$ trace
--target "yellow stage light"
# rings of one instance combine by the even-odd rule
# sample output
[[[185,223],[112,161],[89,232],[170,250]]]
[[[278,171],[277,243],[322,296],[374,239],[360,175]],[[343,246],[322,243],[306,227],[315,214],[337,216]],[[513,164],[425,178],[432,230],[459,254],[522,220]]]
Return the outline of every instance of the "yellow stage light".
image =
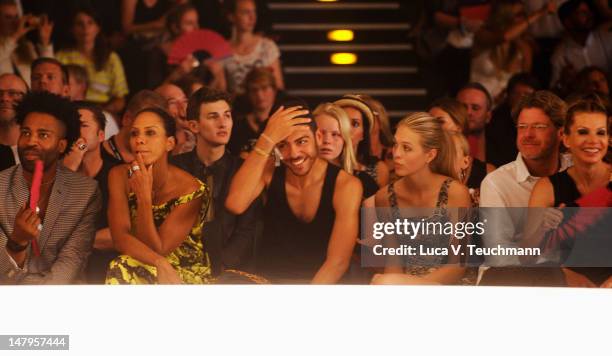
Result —
[[[330,58],[331,62],[331,63],[341,65],[348,65],[355,64],[357,61],[357,55],[353,53],[333,53]]]
[[[328,40],[333,41],[351,41],[354,39],[354,35],[353,31],[344,29],[340,30],[337,30],[329,31],[327,35]]]

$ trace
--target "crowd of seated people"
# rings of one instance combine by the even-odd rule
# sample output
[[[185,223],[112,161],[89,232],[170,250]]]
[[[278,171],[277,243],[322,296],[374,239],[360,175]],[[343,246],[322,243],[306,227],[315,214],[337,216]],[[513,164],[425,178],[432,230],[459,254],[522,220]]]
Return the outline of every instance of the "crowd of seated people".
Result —
[[[382,98],[351,92],[311,108],[303,99],[286,95],[278,46],[256,29],[258,7],[254,0],[227,1],[217,18],[227,20],[229,55],[199,62],[194,70],[191,57],[149,75],[156,63],[136,60],[154,52],[168,57],[173,40],[200,28],[216,28],[201,21],[201,6],[189,2],[121,0],[120,37],[94,7],[75,7],[59,32],[55,18],[20,13],[17,1],[0,0],[0,196],[0,284],[128,284],[303,283],[529,285],[612,287],[612,268],[577,268],[525,260],[516,256],[489,256],[472,266],[456,256],[396,256],[380,267],[361,264],[360,248],[369,248],[363,211],[375,208],[395,219],[411,208],[432,212],[415,216],[431,222],[454,223],[479,218],[457,213],[481,206],[480,217],[494,224],[480,246],[545,247],[547,251],[574,243],[572,236],[550,233],[563,223],[563,208],[580,204],[581,198],[599,191],[598,207],[610,207],[612,174],[610,158],[612,39],[609,8],[586,0],[548,1],[439,1],[426,7],[424,32],[441,28],[446,37],[436,48],[430,63],[455,62],[447,76],[430,78],[432,101],[392,125]],[[453,249],[469,242],[447,233],[426,243]],[[543,221],[512,208],[550,208]],[[549,75],[536,70],[544,57]]]

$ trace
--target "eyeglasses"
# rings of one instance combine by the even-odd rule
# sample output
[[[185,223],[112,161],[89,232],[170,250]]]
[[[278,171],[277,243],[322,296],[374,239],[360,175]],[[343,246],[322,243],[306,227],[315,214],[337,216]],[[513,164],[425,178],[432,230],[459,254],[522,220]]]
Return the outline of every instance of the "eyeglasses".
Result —
[[[4,96],[4,94],[8,94],[9,97],[13,99],[21,99],[25,94],[26,93],[16,90],[11,90],[13,89],[5,90],[1,90],[0,88],[0,98]]]
[[[531,128],[537,131],[543,131],[549,128],[551,126],[547,124],[517,124],[516,126],[517,130],[521,131],[525,131]]]

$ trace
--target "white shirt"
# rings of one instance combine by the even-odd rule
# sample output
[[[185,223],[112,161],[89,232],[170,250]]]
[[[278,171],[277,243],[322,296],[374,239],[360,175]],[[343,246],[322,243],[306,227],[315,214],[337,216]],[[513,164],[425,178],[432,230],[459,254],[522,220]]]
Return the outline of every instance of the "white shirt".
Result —
[[[549,14],[551,13],[547,13],[542,16],[536,21],[529,26],[529,32],[536,38],[559,38],[563,32],[563,27],[558,17],[557,13]],[[525,5],[528,15],[538,11],[550,1],[548,0],[526,0]],[[568,0],[557,0],[557,6],[560,6]]]
[[[107,140],[111,137],[119,132],[119,128],[115,120],[111,114],[105,111],[103,111],[106,120],[105,125],[105,140]]]
[[[15,165],[20,164],[20,161],[17,148],[17,145],[13,146],[10,146],[10,147],[12,151],[15,163]]]
[[[480,207],[485,209],[480,209],[481,221],[485,221],[485,235],[483,241],[483,247],[519,247],[523,228],[526,218],[526,214],[530,196],[534,186],[541,177],[531,175],[520,153],[519,153],[516,160],[500,167],[486,176],[481,184],[480,195]],[[497,266],[520,265],[519,256],[487,256],[486,264],[490,266]],[[572,164],[569,156],[561,155],[560,172],[566,169]]]
[[[509,71],[498,69],[493,62],[491,56],[493,51],[489,50],[485,50],[478,55],[472,57],[471,62],[470,81],[481,83],[487,90],[494,99],[505,89],[510,78],[515,74],[521,71],[520,67],[516,65],[512,66],[516,68],[516,72]],[[522,61],[523,55],[519,51],[513,60],[513,64],[518,61]]]
[[[597,30],[591,32],[588,37],[584,47],[577,43],[569,37],[565,37],[555,50],[551,58],[552,70],[552,74],[551,85],[555,85],[559,79],[562,70],[567,64],[571,64],[577,72],[588,66],[597,66],[606,71],[612,70],[612,32],[606,32]]]

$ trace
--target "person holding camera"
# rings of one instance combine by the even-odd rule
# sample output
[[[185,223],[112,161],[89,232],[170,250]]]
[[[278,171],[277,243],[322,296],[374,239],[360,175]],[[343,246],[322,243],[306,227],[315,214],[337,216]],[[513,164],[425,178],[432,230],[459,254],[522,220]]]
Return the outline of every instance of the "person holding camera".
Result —
[[[15,0],[0,0],[0,73],[13,73],[23,78],[30,87],[30,67],[32,62],[39,57],[54,57],[54,51],[51,42],[51,36],[54,24],[48,18],[46,14],[39,17],[28,14],[20,16]],[[25,36],[35,29],[38,33],[39,42],[35,45]]]

